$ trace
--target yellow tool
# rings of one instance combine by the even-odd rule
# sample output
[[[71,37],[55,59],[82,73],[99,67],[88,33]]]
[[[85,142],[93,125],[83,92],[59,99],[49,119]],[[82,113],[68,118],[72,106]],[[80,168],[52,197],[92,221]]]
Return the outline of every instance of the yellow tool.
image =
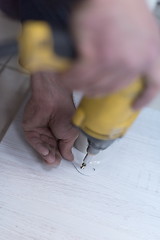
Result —
[[[60,30],[55,30],[54,33],[48,23],[43,21],[28,21],[23,24],[21,35],[19,39],[19,56],[20,54],[19,61],[21,66],[30,73],[40,71],[44,71],[51,70],[60,73],[67,70],[71,67],[72,59],[74,56],[74,51],[72,46],[72,41],[69,36],[64,32]]]
[[[114,140],[123,136],[136,118],[139,112],[132,109],[132,105],[135,100],[142,92],[144,88],[144,83],[143,79],[137,79],[128,87],[115,93],[99,98],[90,98],[84,97],[80,103],[72,120],[73,124],[77,127],[87,136],[89,145],[86,156],[81,167],[85,167],[90,158],[90,155],[97,154],[100,150],[104,150],[112,144]],[[48,24],[44,22],[38,22],[28,21],[23,27],[22,35],[20,39],[20,61],[24,68],[31,72],[42,70],[53,70],[57,72],[66,71],[72,64],[71,60],[73,53],[70,39],[66,38],[66,34],[54,32],[54,40],[53,37],[53,33]]]
[[[87,153],[83,161],[81,168],[84,168],[90,160],[90,155],[95,155],[101,150],[103,150],[110,146],[114,141],[116,139],[122,137],[137,117],[140,112],[132,110],[132,104],[136,99],[142,92],[144,88],[144,83],[143,79],[138,79],[128,86],[128,87],[113,94],[108,95],[104,97],[98,98],[90,98],[84,97],[80,103],[73,118],[73,122],[75,126],[79,127],[83,133],[87,136],[89,145],[87,151]]]

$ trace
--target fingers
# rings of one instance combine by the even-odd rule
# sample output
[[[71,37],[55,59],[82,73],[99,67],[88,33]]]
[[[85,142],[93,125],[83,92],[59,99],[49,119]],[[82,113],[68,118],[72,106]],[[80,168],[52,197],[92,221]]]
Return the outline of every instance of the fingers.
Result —
[[[149,82],[147,86],[146,87],[146,88],[139,98],[137,99],[133,105],[133,109],[137,110],[142,108],[148,104],[150,101],[151,103],[152,98],[153,100],[154,98],[159,92],[159,87],[158,85],[151,82]]]
[[[96,61],[97,62],[87,63],[88,62],[79,63],[75,64],[71,70],[63,75],[60,80],[64,82],[64,85],[68,88],[72,90],[82,90],[86,96],[99,96],[112,93],[117,91],[121,89],[129,84],[134,81],[137,75],[134,70],[124,70],[124,66],[122,65],[116,67],[116,71],[112,69],[112,67],[107,68],[106,65],[102,64],[101,63]]]
[[[99,76],[103,76],[103,73],[104,71],[100,65],[98,64],[93,63],[93,62],[79,61],[80,62],[75,63],[70,70],[62,75],[61,75],[59,80],[62,82],[65,87],[71,90],[85,90],[95,83],[94,82],[95,81],[101,77]]]
[[[136,77],[134,74],[129,74],[129,73],[124,74],[120,72],[119,72],[118,76],[117,74],[109,75],[109,74],[102,78],[101,81],[97,82],[97,84],[96,84],[85,91],[85,95],[90,96],[102,96],[116,92],[126,87],[134,81],[135,81]]]
[[[70,122],[65,119],[64,119],[62,123],[50,123],[50,127],[56,138],[59,139],[58,144],[59,150],[62,157],[67,160],[70,161],[74,160],[74,158],[72,152],[72,148],[76,139],[77,139],[78,135],[78,130],[72,126]]]
[[[72,148],[76,139],[77,139],[77,133],[74,137],[74,135],[69,139],[60,140],[59,143],[59,149],[63,158],[69,161],[73,161],[74,159],[74,157],[72,153]]]
[[[28,142],[33,148],[41,157],[46,163],[51,164],[53,165],[51,166],[57,166],[60,162],[61,157],[57,147],[57,143],[56,140],[47,126],[48,124],[48,109],[44,108],[42,104],[40,104],[31,98],[27,104],[25,108],[24,116],[23,121],[23,128],[25,136],[25,137]],[[44,109],[45,111],[46,109],[45,114],[44,113]]]
[[[143,93],[142,94],[137,100],[134,104],[133,107],[135,109],[139,109],[147,105],[160,91],[160,58],[158,58],[150,68],[149,68],[147,73],[145,77],[146,77],[146,87]]]
[[[42,135],[36,132],[32,131],[24,131],[26,139],[28,142],[39,155],[40,153],[40,155],[45,162],[52,165],[53,166],[58,166],[61,160],[61,156],[57,148],[56,139],[55,141],[54,137],[50,137],[45,135]]]
[[[61,158],[61,156],[58,150],[53,146],[48,144],[47,146],[46,144],[46,146],[49,151],[49,153],[45,156],[43,155],[42,157],[45,161],[47,163],[55,167],[56,167],[60,164]]]
[[[32,139],[27,139],[29,140],[31,145],[33,146],[31,147],[35,147],[34,148],[37,152],[43,156],[47,156],[49,153],[50,152],[47,146],[41,142],[39,142],[38,138],[34,139],[30,138]]]

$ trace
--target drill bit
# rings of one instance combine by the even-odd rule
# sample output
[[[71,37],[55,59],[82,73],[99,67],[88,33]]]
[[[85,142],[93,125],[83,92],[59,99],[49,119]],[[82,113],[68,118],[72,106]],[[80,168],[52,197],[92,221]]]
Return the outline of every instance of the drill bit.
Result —
[[[83,169],[86,167],[86,161],[85,163],[87,156],[88,158],[88,154],[87,152],[83,160],[82,164],[80,168]]]
[[[85,168],[87,164],[86,163],[86,159],[87,159],[89,155],[88,151],[84,158],[82,164],[80,168],[83,169]]]

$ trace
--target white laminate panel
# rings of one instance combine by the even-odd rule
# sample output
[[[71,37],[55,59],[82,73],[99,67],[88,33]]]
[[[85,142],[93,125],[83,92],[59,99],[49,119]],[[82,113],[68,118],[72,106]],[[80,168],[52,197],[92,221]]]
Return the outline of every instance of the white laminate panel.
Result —
[[[160,132],[160,112],[152,109],[145,109],[125,137],[96,157],[103,160],[100,168],[93,176],[87,177],[79,174],[70,162],[62,161],[61,165],[56,169],[48,169],[45,166],[30,147],[25,142],[20,128],[21,116],[14,121],[0,145],[0,232],[1,240],[32,240],[98,240],[160,240]]]

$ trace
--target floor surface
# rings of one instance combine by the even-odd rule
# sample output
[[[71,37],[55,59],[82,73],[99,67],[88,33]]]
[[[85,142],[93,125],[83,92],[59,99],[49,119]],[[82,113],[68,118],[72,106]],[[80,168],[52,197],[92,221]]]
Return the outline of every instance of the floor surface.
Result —
[[[10,124],[15,116],[16,113],[24,99],[28,91],[29,87],[29,80],[27,75],[23,73],[18,63],[17,57],[15,56],[8,56],[8,57],[1,59],[0,60],[0,140],[1,140]],[[13,39],[17,38],[20,29],[20,25],[18,22],[12,21],[10,20],[1,13],[0,14],[0,44],[4,41],[9,39]]]
[[[96,158],[101,163],[92,176],[85,176],[80,174],[74,167],[71,162],[63,160],[60,166],[56,169],[47,167],[25,141],[20,127],[21,121],[21,114],[17,115],[16,119],[11,125],[0,146],[0,240],[7,240],[49,240],[140,240],[160,240],[160,164],[160,140],[159,136],[160,116],[160,112],[149,108],[143,111],[125,137],[114,143],[111,147],[99,154]],[[82,154],[73,149],[76,161],[83,158]]]

